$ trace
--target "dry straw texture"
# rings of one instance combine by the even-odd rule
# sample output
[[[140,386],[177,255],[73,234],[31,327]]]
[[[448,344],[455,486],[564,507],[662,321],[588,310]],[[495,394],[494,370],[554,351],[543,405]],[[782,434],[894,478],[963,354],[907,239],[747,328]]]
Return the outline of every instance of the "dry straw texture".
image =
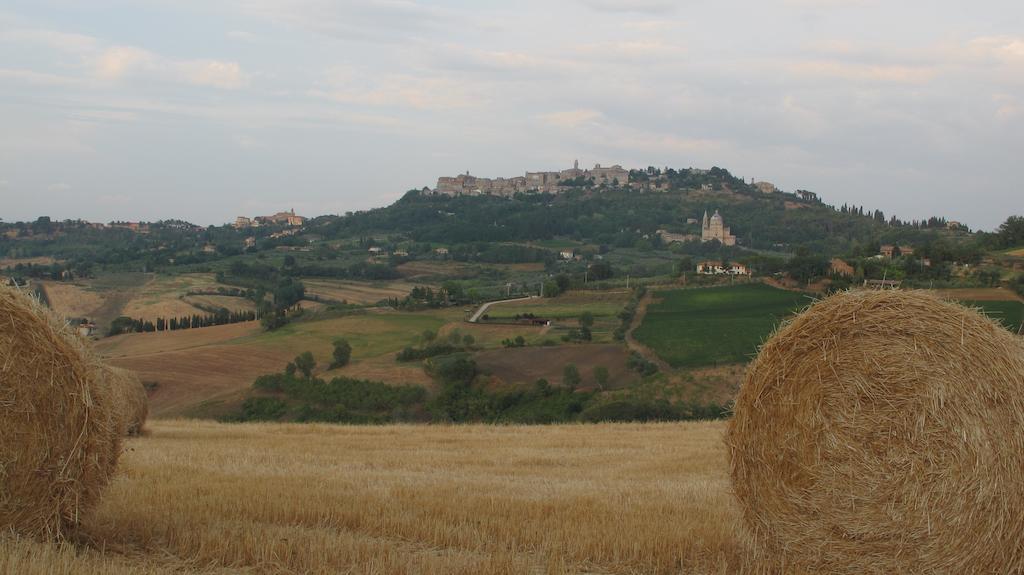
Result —
[[[145,388],[135,373],[125,369],[109,366],[104,366],[105,377],[109,380],[118,405],[118,410],[122,416],[121,424],[125,435],[135,436],[141,434],[148,416],[148,400]]]
[[[1019,338],[977,312],[923,292],[861,291],[842,293],[818,302],[786,324],[766,343],[748,371],[727,436],[731,454],[733,484],[748,525],[771,571],[827,573],[1024,573],[1024,346]]]
[[[80,522],[82,514],[92,508],[113,471],[120,452],[119,417],[109,383],[100,376],[99,363],[76,334],[35,301],[15,289],[0,286],[0,530],[11,530],[28,535],[59,539],[67,535]]]

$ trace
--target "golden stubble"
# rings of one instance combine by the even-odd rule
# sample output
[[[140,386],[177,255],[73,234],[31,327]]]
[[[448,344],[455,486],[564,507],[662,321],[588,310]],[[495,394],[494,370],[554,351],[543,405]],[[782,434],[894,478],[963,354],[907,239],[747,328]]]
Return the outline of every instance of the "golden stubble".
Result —
[[[150,422],[150,435],[128,441],[121,468],[76,548],[53,548],[20,541],[0,541],[0,570],[45,573],[107,573],[228,570],[255,573],[728,573],[747,570],[748,542],[729,485],[722,423],[622,424],[548,426],[392,426],[370,427],[290,424],[227,424],[167,420]]]

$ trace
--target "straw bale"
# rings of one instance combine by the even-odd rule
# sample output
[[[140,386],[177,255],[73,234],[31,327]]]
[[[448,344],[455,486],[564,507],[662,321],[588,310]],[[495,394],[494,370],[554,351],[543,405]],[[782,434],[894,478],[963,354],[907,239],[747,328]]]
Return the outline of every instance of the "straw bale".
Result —
[[[0,531],[12,530],[21,534],[56,539],[66,537],[94,505],[113,471],[120,452],[119,416],[110,384],[101,375],[100,363],[77,334],[36,301],[16,289],[1,287],[0,292]]]
[[[121,424],[125,435],[133,436],[141,434],[148,415],[148,398],[144,387],[136,374],[126,369],[109,366],[105,366],[106,376],[111,383],[118,403],[118,410],[121,415]]]
[[[765,343],[747,372],[727,434],[733,486],[761,557],[772,563],[772,572],[859,573],[1024,573],[1024,341],[980,313],[926,292],[848,291],[817,302],[785,324]]]

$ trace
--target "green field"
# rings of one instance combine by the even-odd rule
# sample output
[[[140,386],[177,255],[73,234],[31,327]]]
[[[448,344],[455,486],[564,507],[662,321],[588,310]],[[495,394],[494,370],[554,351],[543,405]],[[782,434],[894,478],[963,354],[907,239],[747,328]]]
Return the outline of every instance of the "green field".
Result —
[[[742,362],[751,359],[761,342],[767,337],[782,318],[811,302],[806,295],[777,289],[761,284],[742,285],[716,288],[663,291],[656,292],[642,324],[634,333],[636,339],[653,350],[673,367],[694,367]]]
[[[491,320],[507,320],[521,314],[531,313],[537,316],[555,320],[575,319],[585,312],[589,312],[596,317],[614,317],[621,311],[629,299],[630,293],[624,290],[616,291],[591,291],[569,292],[554,298],[540,298],[519,302],[512,302],[493,305],[486,313]]]
[[[976,307],[980,308],[989,316],[1000,321],[1012,331],[1019,334],[1022,330],[1022,324],[1024,324],[1024,303],[1017,301],[972,301],[967,300],[960,302],[970,307]]]

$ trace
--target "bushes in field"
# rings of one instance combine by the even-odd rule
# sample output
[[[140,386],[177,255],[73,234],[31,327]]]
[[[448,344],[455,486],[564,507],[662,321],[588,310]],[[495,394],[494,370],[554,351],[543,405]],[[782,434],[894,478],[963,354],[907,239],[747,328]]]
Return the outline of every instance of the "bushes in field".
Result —
[[[432,397],[422,386],[392,386],[379,382],[340,377],[327,381],[314,376],[316,363],[309,351],[301,354],[288,364],[283,372],[259,376],[252,385],[253,395],[246,400],[232,420],[241,421],[287,420],[369,424],[402,421],[517,423],[534,424],[567,422],[626,421],[661,421],[717,418],[722,416],[722,408],[716,405],[701,406],[663,399],[657,394],[619,391],[609,397],[595,390],[576,390],[582,379],[580,371],[574,364],[566,364],[560,387],[542,379],[529,386],[511,386],[498,390],[489,389],[471,354],[443,341],[434,340],[424,348],[413,352],[456,350],[425,357],[424,369],[437,382],[438,390]],[[608,369],[600,367],[593,370],[600,386],[607,383]]]
[[[343,377],[336,377],[328,381],[312,376],[317,363],[310,352],[304,352],[287,365],[283,372],[259,376],[251,386],[255,395],[244,400],[239,413],[231,419],[244,421],[288,420],[345,423],[383,423],[416,419],[426,401],[426,389],[420,386],[390,386],[379,382]],[[335,350],[345,348],[339,345]]]
[[[625,336],[635,316],[640,300],[646,292],[646,288],[643,285],[635,289],[630,299],[619,313],[620,325],[613,333],[613,336],[616,341],[621,341],[625,340]]]

